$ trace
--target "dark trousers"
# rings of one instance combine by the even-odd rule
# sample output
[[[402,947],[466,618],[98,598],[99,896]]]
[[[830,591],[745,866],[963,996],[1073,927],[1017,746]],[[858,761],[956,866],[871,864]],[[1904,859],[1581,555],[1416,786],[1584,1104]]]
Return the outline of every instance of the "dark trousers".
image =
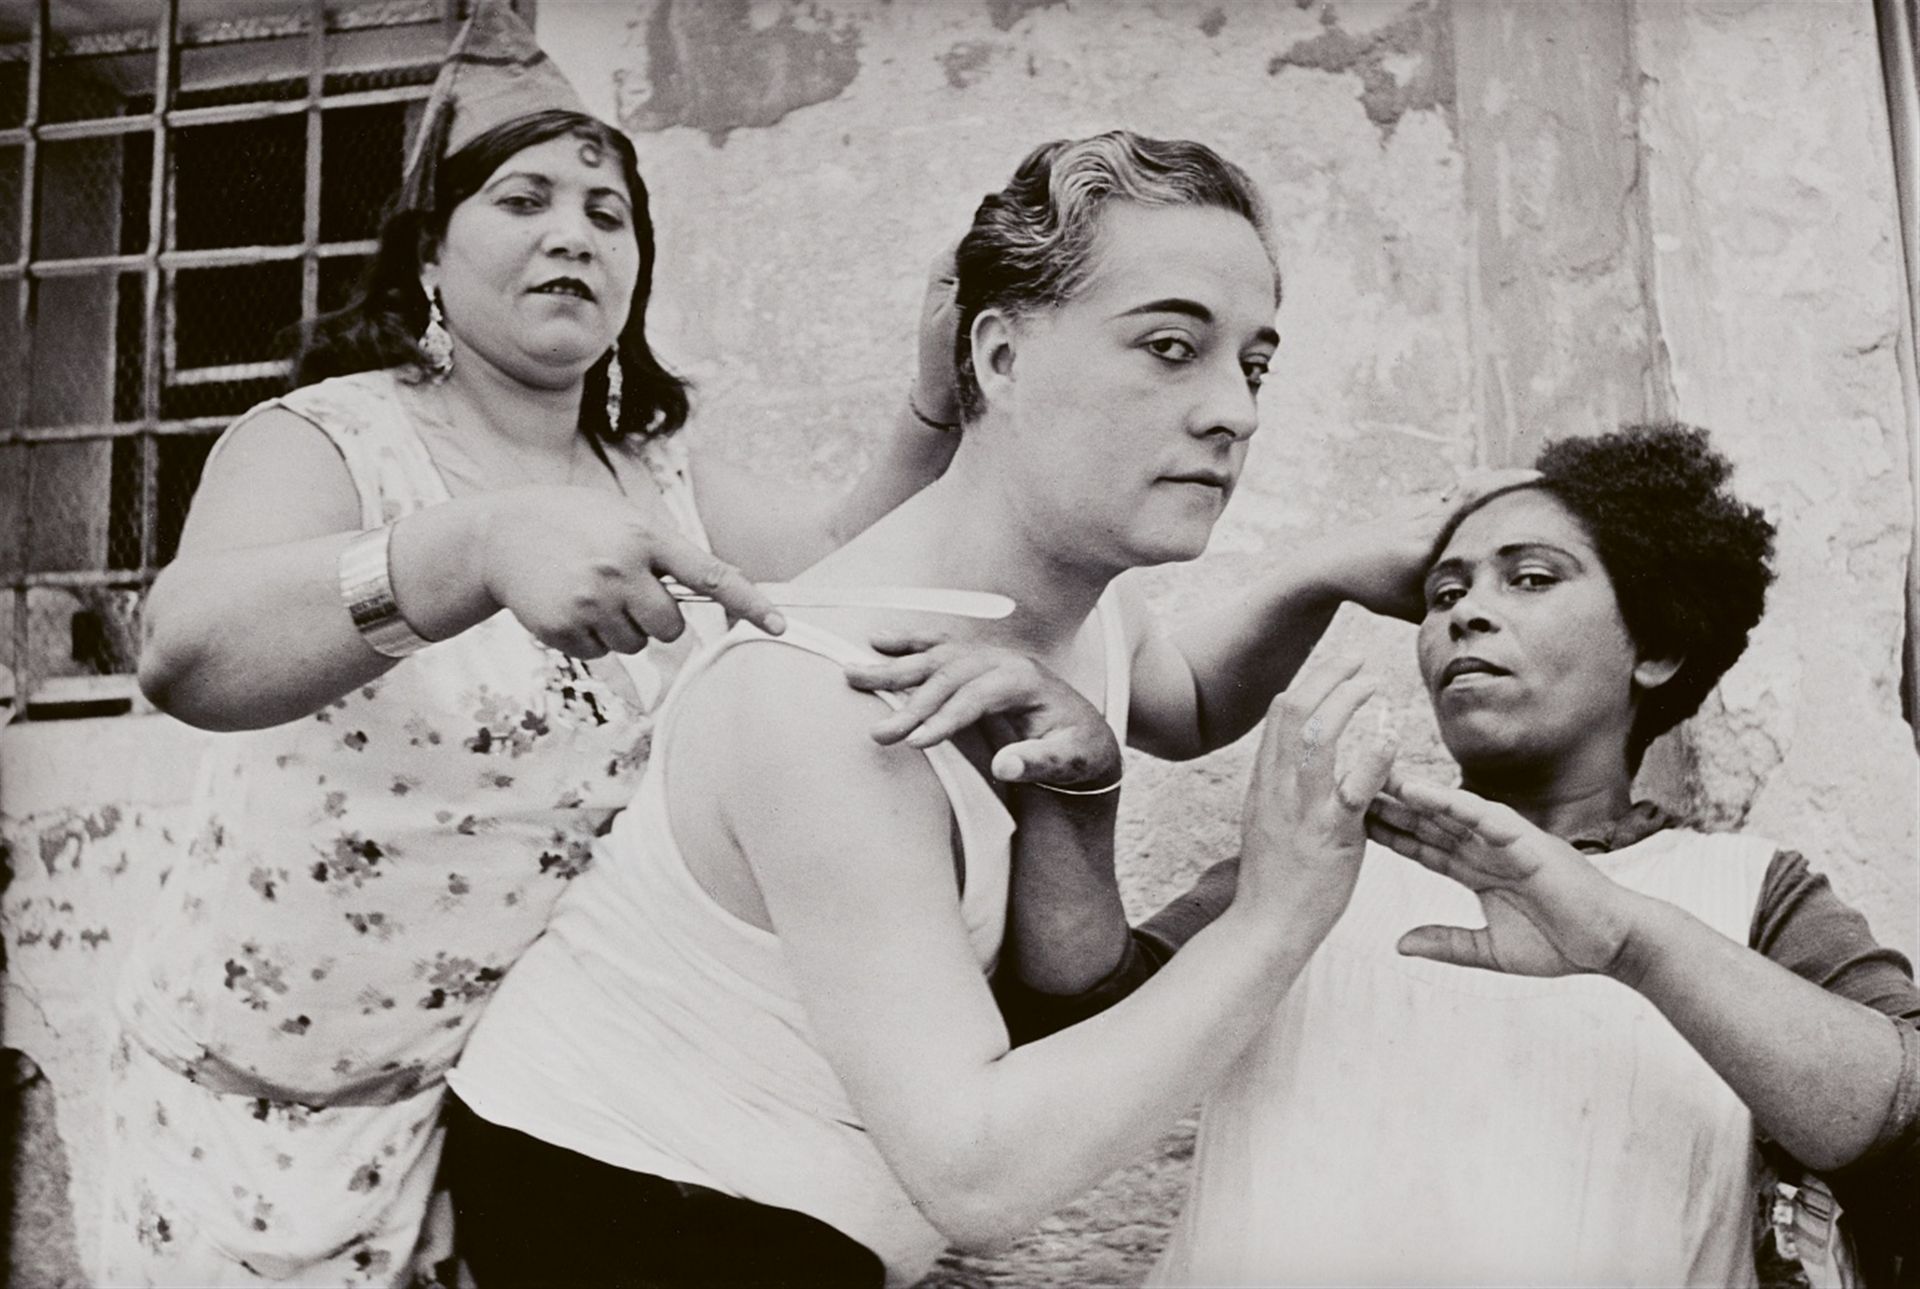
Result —
[[[536,1286],[603,1289],[691,1289],[696,1286],[881,1287],[884,1267],[872,1250],[812,1217],[610,1165],[489,1122],[476,1115],[455,1097],[448,1097],[448,1133],[442,1175],[454,1199],[457,1247],[481,1289],[519,1289]]]

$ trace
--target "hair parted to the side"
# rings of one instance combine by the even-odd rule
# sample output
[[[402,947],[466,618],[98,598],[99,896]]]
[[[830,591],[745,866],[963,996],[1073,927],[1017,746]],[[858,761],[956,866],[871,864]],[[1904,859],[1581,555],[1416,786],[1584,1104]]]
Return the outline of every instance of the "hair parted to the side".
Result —
[[[1161,140],[1118,130],[1078,140],[1059,140],[1038,146],[1022,161],[1007,187],[984,198],[956,251],[956,389],[964,421],[977,419],[984,407],[973,365],[970,336],[974,321],[984,309],[999,308],[1020,315],[1058,305],[1072,298],[1093,270],[1100,211],[1111,200],[1158,207],[1195,206],[1219,208],[1245,217],[1259,234],[1271,262],[1274,258],[1265,204],[1250,176],[1204,144],[1183,140]],[[1275,291],[1279,294],[1279,272],[1275,267]]]
[[[1681,658],[1680,670],[1665,683],[1644,692],[1628,738],[1628,765],[1636,771],[1650,742],[1696,712],[1708,694],[1742,654],[1764,610],[1776,529],[1761,511],[1728,491],[1733,465],[1712,446],[1706,430],[1680,424],[1634,425],[1609,434],[1562,439],[1547,446],[1534,463],[1542,478],[1489,493],[1451,518],[1435,548],[1437,558],[1463,519],[1498,496],[1525,489],[1543,490],[1560,502],[1587,532],[1611,582],[1625,627],[1643,658]]]
[[[632,198],[634,232],[639,246],[638,270],[627,322],[616,343],[623,374],[620,425],[608,425],[606,406],[609,358],[598,361],[586,372],[579,427],[595,442],[615,441],[630,435],[665,435],[682,426],[688,413],[687,383],[667,370],[650,349],[645,328],[655,250],[648,198],[631,141],[613,127],[582,113],[556,109],[528,114],[479,136],[456,154],[437,161],[431,180],[431,208],[397,208],[384,219],[377,249],[361,279],[356,296],[346,307],[315,320],[302,330],[293,384],[300,387],[334,375],[404,366],[425,370],[418,340],[427,323],[428,303],[420,283],[423,258],[443,237],[452,211],[479,190],[504,161],[525,149],[565,135],[596,143],[617,159]]]

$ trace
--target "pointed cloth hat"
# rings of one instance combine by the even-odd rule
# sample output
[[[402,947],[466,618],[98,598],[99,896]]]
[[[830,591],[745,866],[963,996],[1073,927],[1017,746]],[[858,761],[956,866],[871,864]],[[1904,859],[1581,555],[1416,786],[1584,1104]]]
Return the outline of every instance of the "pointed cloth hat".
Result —
[[[430,210],[438,162],[499,125],[544,110],[559,109],[587,114],[581,97],[537,43],[531,30],[510,8],[507,0],[475,0],[471,15],[451,45],[434,84],[409,156],[402,188],[403,208]]]

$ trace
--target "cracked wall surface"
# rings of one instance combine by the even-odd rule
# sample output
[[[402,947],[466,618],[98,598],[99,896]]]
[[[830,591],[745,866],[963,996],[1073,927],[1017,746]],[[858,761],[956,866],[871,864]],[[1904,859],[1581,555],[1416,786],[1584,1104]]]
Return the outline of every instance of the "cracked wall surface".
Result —
[[[1287,284],[1280,348],[1245,477],[1204,562],[1137,575],[1158,611],[1175,619],[1222,597],[1317,534],[1401,508],[1471,465],[1526,460],[1546,439],[1664,415],[1707,425],[1739,465],[1739,483],[1781,523],[1781,582],[1751,650],[1688,730],[1649,758],[1648,789],[1805,850],[1896,946],[1916,948],[1915,755],[1897,700],[1904,578],[1914,513],[1897,357],[1900,293],[1897,228],[1870,7],[1864,3],[1540,5],[1514,1],[1029,0],[540,0],[541,38],[593,107],[634,133],[658,225],[655,318],[665,357],[695,380],[692,433],[770,475],[848,481],[888,426],[908,383],[924,268],[1035,142],[1117,126],[1205,140],[1247,169],[1267,193]],[[0,732],[0,823],[15,875],[0,910],[9,948],[7,1044],[28,1050],[57,1094],[79,1247],[86,1247],[93,1136],[88,1096],[105,979],[176,832],[193,737],[157,718]],[[953,1286],[1135,1283],[1146,1271],[1180,1200],[1191,1129],[1184,1129],[999,1257],[952,1261],[934,1281]],[[1233,846],[1248,749],[1237,747],[1184,766],[1131,763],[1120,851],[1129,907],[1146,912]],[[1412,628],[1343,613],[1325,647],[1367,654],[1415,772],[1445,769],[1412,668]]]

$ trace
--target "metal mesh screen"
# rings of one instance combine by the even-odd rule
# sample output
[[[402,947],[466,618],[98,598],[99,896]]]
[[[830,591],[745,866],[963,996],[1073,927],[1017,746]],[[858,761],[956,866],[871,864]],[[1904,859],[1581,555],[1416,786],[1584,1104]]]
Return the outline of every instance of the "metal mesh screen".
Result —
[[[148,6],[72,6],[42,3],[30,33],[0,32],[0,661],[13,675],[16,708],[33,717],[124,709],[138,699],[128,678],[136,663],[140,594],[173,553],[213,439],[236,414],[285,388],[297,324],[350,300],[452,25],[467,7],[455,0],[299,0],[249,6],[242,17],[225,0],[168,0]]]

